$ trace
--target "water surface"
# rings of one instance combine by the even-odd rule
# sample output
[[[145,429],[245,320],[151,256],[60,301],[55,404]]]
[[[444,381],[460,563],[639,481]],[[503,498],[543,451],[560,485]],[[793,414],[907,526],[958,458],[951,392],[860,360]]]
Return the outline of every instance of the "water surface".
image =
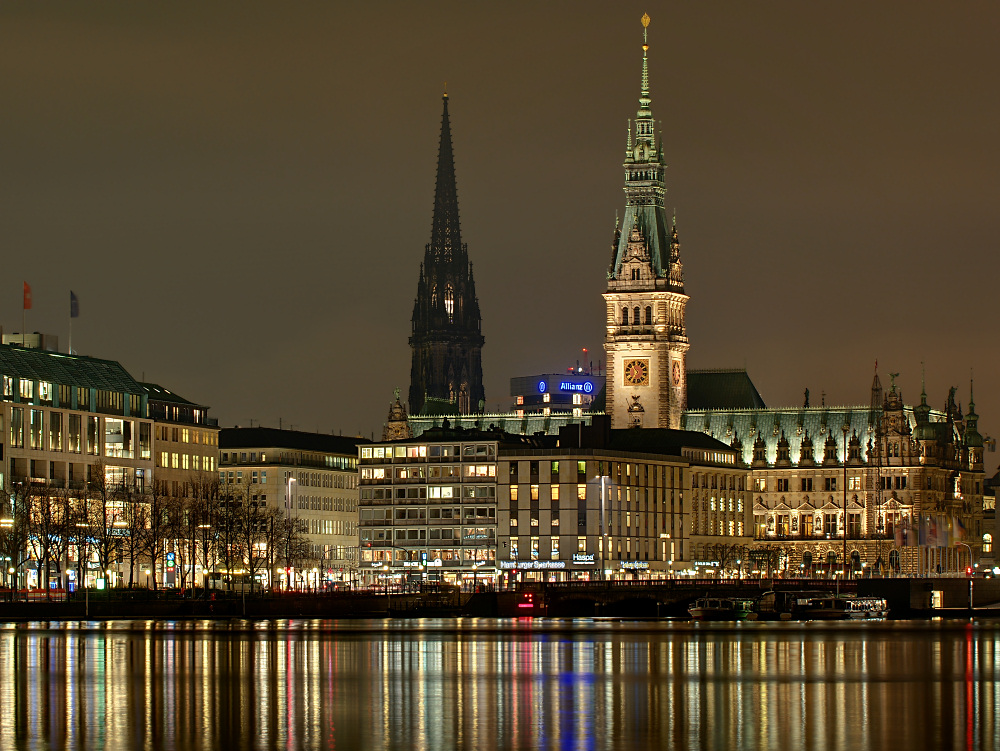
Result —
[[[997,682],[1000,629],[992,623],[890,622],[863,624],[703,624],[582,620],[456,620],[329,621],[319,620],[37,623],[0,625],[0,748],[52,749],[364,749],[642,749],[899,749],[944,748],[992,749],[1000,747],[1000,695]]]

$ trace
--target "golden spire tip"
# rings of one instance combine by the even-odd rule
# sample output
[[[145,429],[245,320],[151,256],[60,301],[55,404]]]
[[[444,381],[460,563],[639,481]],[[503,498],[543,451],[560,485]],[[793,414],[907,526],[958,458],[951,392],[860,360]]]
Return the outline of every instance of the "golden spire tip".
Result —
[[[649,13],[644,13],[644,14],[641,19],[641,22],[644,27],[648,27],[650,23],[651,20],[648,14]]]

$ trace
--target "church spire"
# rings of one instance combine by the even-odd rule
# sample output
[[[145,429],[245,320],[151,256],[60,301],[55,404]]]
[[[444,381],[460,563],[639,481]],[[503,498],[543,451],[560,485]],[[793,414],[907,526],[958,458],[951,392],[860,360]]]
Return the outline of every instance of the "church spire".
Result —
[[[430,251],[432,255],[447,260],[461,253],[462,249],[454,161],[448,104],[448,93],[442,95],[443,109],[439,148]]]
[[[454,160],[449,113],[449,99],[446,92],[442,97],[443,108],[432,223],[431,241],[426,245],[413,311],[411,337],[412,359],[409,403],[411,416],[439,411],[469,414],[479,410],[484,398],[482,379],[481,351],[484,341],[481,331],[481,318],[473,274],[466,247],[461,240]]]

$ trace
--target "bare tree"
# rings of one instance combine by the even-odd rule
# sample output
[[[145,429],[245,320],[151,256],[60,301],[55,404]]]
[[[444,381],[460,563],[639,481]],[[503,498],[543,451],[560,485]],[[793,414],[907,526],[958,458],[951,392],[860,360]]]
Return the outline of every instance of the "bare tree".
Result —
[[[16,485],[13,492],[0,494],[0,549],[0,557],[4,566],[4,573],[12,589],[17,589],[17,574],[28,559],[28,540],[30,529],[30,508],[27,500],[28,496],[24,485]],[[13,575],[7,570],[11,568],[15,570]]]
[[[118,498],[122,511],[124,535],[121,544],[122,554],[127,557],[129,570],[128,583],[129,589],[135,585],[135,567],[145,551],[149,517],[149,509],[145,497],[134,484],[123,480],[119,487],[115,488],[115,494]]]
[[[122,552],[126,521],[118,487],[107,479],[103,465],[96,465],[94,468],[87,507],[90,538],[102,571],[109,571],[112,564],[117,561]]]
[[[163,556],[165,539],[170,532],[169,515],[169,507],[173,500],[167,495],[167,487],[165,482],[155,480],[147,490],[146,499],[148,506],[148,527],[146,531],[144,549],[149,559],[153,575],[153,590],[157,590],[157,563]]]
[[[194,564],[197,565],[197,558],[200,554],[204,573],[203,594],[207,597],[210,571],[214,570],[218,555],[216,524],[219,515],[221,486],[217,476],[213,474],[202,474],[197,477],[192,488],[191,512],[194,529]]]

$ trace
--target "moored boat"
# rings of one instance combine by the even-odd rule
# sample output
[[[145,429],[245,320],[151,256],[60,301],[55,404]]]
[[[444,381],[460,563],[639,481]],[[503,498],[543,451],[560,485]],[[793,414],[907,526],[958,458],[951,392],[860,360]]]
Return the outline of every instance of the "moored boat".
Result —
[[[706,597],[697,600],[687,609],[693,620],[708,621],[729,621],[744,620],[753,610],[753,600],[745,598],[730,598]]]
[[[798,620],[862,620],[885,619],[889,613],[885,599],[873,597],[859,597],[851,595],[823,595],[796,599],[792,612],[792,617]]]

